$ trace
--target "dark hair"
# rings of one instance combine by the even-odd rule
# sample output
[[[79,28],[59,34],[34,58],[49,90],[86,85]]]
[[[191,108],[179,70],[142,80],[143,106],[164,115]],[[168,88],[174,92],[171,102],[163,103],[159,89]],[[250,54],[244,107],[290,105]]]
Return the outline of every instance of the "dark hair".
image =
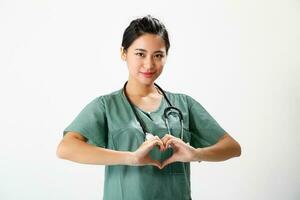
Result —
[[[129,48],[130,45],[139,37],[147,33],[154,34],[161,36],[165,43],[166,50],[166,54],[168,54],[168,51],[170,47],[170,45],[168,33],[163,23],[162,23],[157,19],[153,17],[150,15],[143,16],[145,17],[134,19],[125,30],[123,34],[122,45],[125,51]]]

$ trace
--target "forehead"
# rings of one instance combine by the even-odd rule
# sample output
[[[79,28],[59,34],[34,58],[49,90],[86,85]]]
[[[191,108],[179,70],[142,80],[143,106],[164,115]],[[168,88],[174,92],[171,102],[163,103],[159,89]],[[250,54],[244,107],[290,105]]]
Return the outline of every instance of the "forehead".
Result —
[[[129,48],[129,49],[133,50],[138,49],[144,49],[144,50],[152,52],[153,51],[159,51],[157,50],[165,51],[165,45],[164,41],[161,36],[153,34],[145,34],[139,37],[133,42]]]

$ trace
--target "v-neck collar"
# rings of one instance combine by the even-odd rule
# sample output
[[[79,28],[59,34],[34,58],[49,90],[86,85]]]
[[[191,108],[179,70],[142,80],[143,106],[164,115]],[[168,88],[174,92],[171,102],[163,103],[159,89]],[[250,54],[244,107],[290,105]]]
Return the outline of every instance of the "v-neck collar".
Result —
[[[135,107],[134,108],[146,114],[156,113],[160,111],[163,106],[165,102],[165,98],[162,94],[162,98],[159,106],[156,110],[149,112],[143,110],[134,104],[133,103],[131,104]],[[127,99],[123,91],[123,89],[120,89],[121,97],[122,95],[123,100],[129,104],[130,106],[130,104]]]
[[[143,110],[137,106],[133,104],[135,109],[136,109],[146,114],[156,113],[160,111],[164,104],[165,100],[165,99],[162,95],[162,98],[159,106],[156,110],[149,112]]]

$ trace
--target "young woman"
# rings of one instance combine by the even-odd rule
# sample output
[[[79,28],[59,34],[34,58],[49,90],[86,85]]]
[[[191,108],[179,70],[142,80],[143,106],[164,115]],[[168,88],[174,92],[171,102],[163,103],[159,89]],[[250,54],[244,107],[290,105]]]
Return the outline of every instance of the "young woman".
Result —
[[[241,147],[213,118],[202,106],[199,102],[187,95],[165,91],[154,82],[163,71],[170,45],[167,31],[164,25],[157,19],[147,15],[147,16],[133,20],[124,32],[121,50],[121,58],[127,63],[129,74],[128,79],[122,88],[109,94],[98,96],[89,103],[83,109],[64,131],[64,136],[57,149],[57,157],[80,163],[101,165],[105,165],[105,182],[103,200],[155,200],[159,199],[186,200],[191,199],[190,170],[190,162],[197,161],[222,161],[241,155]]]

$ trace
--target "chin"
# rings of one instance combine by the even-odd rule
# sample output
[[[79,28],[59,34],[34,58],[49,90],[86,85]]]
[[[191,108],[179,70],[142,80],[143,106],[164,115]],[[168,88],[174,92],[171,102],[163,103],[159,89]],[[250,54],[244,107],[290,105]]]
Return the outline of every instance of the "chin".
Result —
[[[139,82],[144,85],[150,86],[153,85],[154,81],[155,83],[156,78],[154,79],[155,78],[151,78],[145,79],[147,78],[141,78],[143,79],[139,79]]]
[[[152,80],[148,80],[150,81],[142,81],[141,83],[144,85],[150,86],[153,85],[154,81]]]

